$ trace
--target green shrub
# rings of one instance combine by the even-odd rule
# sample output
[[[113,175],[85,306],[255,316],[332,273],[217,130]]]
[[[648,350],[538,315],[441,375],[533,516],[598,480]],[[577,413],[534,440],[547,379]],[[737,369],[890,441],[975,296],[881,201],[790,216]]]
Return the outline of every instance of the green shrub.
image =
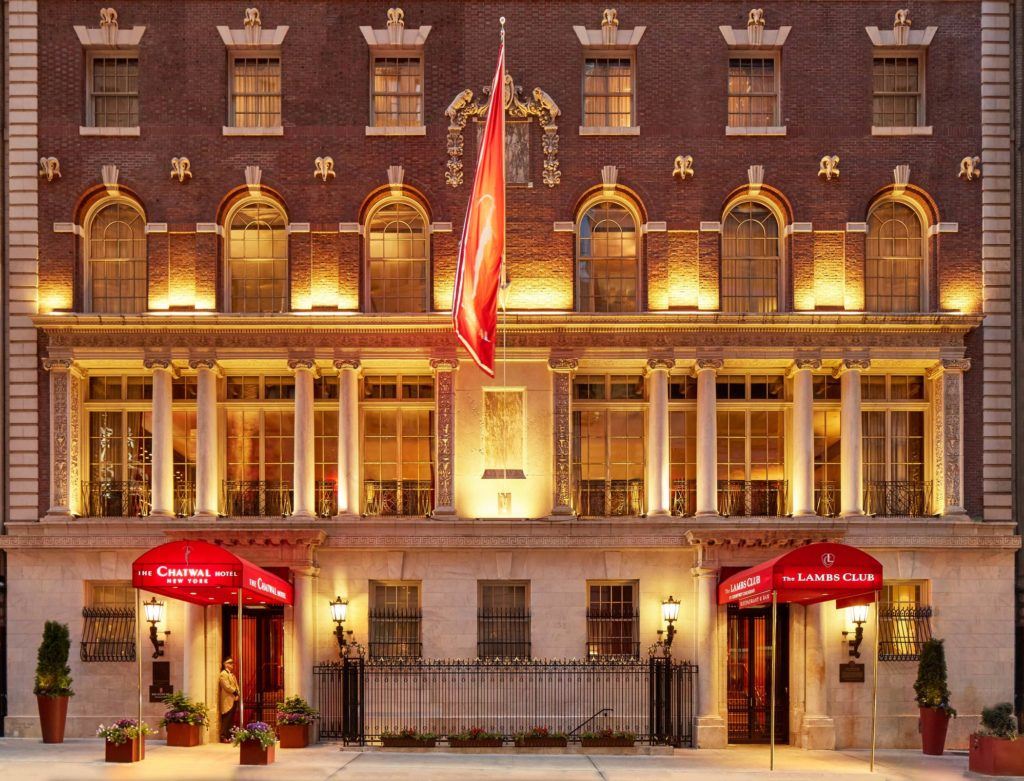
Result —
[[[1013,711],[1012,703],[1004,702],[989,708],[983,708],[981,716],[981,728],[978,734],[994,737],[1008,739],[1016,739],[1018,735],[1018,723]]]
[[[44,627],[43,638],[38,650],[33,694],[52,697],[74,696],[71,687],[72,681],[67,663],[70,649],[70,637],[68,625],[54,621],[47,621]]]
[[[947,667],[942,640],[933,638],[925,642],[920,655],[917,679],[914,684],[917,704],[921,707],[939,709],[954,717],[957,713],[949,704],[950,694],[947,681]]]

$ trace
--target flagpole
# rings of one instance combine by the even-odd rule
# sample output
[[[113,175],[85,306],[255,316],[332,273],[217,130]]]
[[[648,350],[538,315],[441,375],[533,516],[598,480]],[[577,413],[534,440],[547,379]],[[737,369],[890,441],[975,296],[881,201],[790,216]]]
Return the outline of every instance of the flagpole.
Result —
[[[502,417],[507,423],[508,395],[507,370],[508,366],[507,353],[507,299],[509,286],[506,265],[507,181],[506,134],[504,124],[505,112],[507,60],[505,49],[505,17],[500,16],[500,40],[502,51],[502,63],[500,108],[502,121],[502,163],[504,169],[502,173],[503,199],[505,206],[505,217],[502,221],[502,245],[501,268],[499,283],[500,293],[499,300],[501,307],[502,354],[502,394],[503,404]],[[508,438],[503,436],[503,457],[502,486],[504,491],[508,491]]]

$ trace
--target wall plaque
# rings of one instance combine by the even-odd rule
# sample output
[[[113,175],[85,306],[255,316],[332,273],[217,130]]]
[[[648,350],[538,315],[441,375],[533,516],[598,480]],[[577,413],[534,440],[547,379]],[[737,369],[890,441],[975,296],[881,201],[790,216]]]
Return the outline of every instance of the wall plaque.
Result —
[[[850,662],[839,665],[839,681],[842,683],[850,682],[861,683],[865,682],[865,665],[861,663]]]

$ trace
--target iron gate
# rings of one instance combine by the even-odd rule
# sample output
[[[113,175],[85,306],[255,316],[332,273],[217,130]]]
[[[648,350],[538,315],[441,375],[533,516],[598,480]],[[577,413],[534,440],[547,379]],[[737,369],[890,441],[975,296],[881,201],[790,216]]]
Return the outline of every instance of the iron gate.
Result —
[[[382,732],[411,728],[444,736],[475,725],[511,737],[539,724],[577,739],[581,732],[608,729],[635,733],[639,742],[693,746],[694,697],[697,666],[665,658],[581,661],[545,660],[528,661],[484,660],[365,660],[356,657],[315,665],[320,715],[320,738],[359,744],[378,741]]]

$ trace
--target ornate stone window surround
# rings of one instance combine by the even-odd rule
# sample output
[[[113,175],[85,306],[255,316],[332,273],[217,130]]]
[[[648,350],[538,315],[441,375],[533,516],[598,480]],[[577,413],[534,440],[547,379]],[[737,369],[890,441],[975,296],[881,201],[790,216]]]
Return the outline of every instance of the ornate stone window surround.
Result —
[[[256,56],[281,58],[283,41],[289,29],[288,25],[281,25],[272,29],[262,29],[257,11],[254,24],[247,18],[244,29],[232,29],[225,25],[218,25],[217,30],[228,51],[228,82],[227,109],[229,122],[233,122],[233,108],[232,89],[234,64],[236,59]],[[222,127],[222,135],[227,136],[279,136],[284,134],[283,125],[264,127],[237,127],[232,124],[227,124]]]
[[[367,44],[369,51],[369,97],[368,114],[370,122],[365,127],[365,136],[426,136],[426,129],[424,120],[425,102],[425,66],[424,55],[425,43],[432,27],[424,24],[417,28],[406,29],[402,9],[392,7],[388,12],[388,20],[386,29],[375,29],[367,25],[359,28]],[[403,126],[378,126],[374,124],[374,105],[373,107],[375,62],[378,57],[418,59],[419,67],[420,99],[420,121],[417,125]]]
[[[92,100],[93,64],[96,59],[108,57],[139,57],[139,46],[146,27],[138,25],[124,31],[118,27],[116,12],[112,8],[101,9],[101,20],[99,28],[89,28],[83,25],[74,25],[74,30],[86,54],[85,107],[86,123],[79,128],[80,136],[140,136],[140,126],[99,127],[94,124]]]
[[[630,62],[631,84],[631,108],[632,118],[630,126],[622,127],[596,126],[585,126],[581,123],[578,130],[580,136],[640,136],[637,113],[637,92],[636,88],[637,50],[641,39],[646,30],[646,25],[628,29],[619,28],[616,16],[612,27],[604,24],[599,29],[588,29],[582,25],[574,25],[573,29],[584,51],[584,60],[591,58],[628,58]],[[584,78],[581,78],[581,121],[583,109]]]
[[[761,15],[760,31],[755,24],[744,28],[735,28],[722,24],[719,29],[729,50],[729,57],[769,59],[774,60],[776,107],[778,119],[781,124],[782,111],[781,53],[792,27],[787,25],[781,26],[777,29],[766,29]],[[727,136],[786,136],[786,126],[782,124],[763,127],[728,126],[725,130]]]
[[[915,57],[918,62],[920,93],[918,101],[918,121],[916,125],[896,127],[872,125],[872,136],[932,136],[933,127],[926,124],[926,57],[928,49],[937,31],[937,26],[929,26],[923,29],[912,29],[910,18],[906,19],[906,25],[900,25],[900,11],[897,15],[896,23],[892,30],[882,30],[875,26],[866,26],[865,30],[873,46],[873,57]]]

